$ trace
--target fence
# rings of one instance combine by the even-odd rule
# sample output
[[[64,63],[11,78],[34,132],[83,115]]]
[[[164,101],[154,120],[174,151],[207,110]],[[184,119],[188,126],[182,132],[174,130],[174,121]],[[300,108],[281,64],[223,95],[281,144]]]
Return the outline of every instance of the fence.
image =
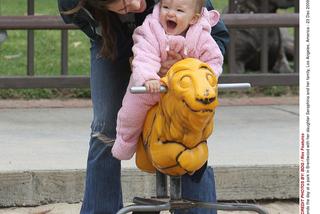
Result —
[[[249,82],[254,86],[287,85],[299,85],[299,79],[299,13],[298,0],[295,0],[295,13],[285,14],[259,13],[261,14],[223,14],[222,17],[226,25],[230,30],[231,41],[230,41],[228,58],[230,74],[223,74],[220,79],[220,83]],[[28,0],[28,16],[0,16],[0,29],[13,30],[28,30],[27,64],[26,76],[0,76],[0,88],[84,88],[89,87],[89,77],[85,76],[68,76],[68,30],[77,28],[76,26],[64,24],[60,17],[52,16],[34,16],[34,0]],[[235,62],[235,37],[233,29],[238,28],[254,28],[283,27],[295,27],[295,51],[294,66],[295,73],[286,74],[284,73],[276,74],[268,73],[268,45],[267,30],[264,31],[264,36],[261,54],[261,73],[257,74],[237,74],[237,70]],[[38,30],[40,29],[61,30],[61,76],[35,76],[34,69],[34,37],[33,30]],[[231,10],[234,5],[234,0],[230,0],[229,6]]]

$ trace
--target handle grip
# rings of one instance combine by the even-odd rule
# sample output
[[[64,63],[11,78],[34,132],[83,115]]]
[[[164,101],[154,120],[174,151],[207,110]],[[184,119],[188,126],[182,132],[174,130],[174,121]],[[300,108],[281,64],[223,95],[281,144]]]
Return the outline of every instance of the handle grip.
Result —
[[[251,88],[251,84],[249,83],[225,83],[223,84],[218,84],[218,89],[221,90],[240,90],[247,89]],[[146,87],[144,86],[134,86],[130,88],[130,92],[134,94],[140,94],[147,93]],[[167,92],[167,87],[163,86],[160,86],[160,93],[164,93]]]

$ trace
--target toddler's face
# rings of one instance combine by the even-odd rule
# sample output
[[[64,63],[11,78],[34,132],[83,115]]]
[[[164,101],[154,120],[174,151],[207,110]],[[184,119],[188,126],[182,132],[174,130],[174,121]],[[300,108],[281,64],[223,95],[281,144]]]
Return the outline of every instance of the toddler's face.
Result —
[[[198,17],[195,10],[197,0],[162,0],[160,4],[160,22],[166,33],[166,34],[173,35],[178,35],[182,34],[187,30],[189,26],[197,22]]]

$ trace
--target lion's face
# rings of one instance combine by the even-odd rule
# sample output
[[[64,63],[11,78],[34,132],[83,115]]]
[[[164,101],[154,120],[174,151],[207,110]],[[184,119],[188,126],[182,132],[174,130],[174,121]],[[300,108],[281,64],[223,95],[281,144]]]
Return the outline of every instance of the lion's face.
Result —
[[[186,108],[193,112],[200,113],[198,114],[212,113],[218,104],[217,95],[217,79],[214,73],[210,67],[206,64],[196,59],[189,58],[181,61],[175,64],[169,71],[167,76],[166,83],[170,91],[175,94],[176,101],[175,105],[177,105],[182,108]]]

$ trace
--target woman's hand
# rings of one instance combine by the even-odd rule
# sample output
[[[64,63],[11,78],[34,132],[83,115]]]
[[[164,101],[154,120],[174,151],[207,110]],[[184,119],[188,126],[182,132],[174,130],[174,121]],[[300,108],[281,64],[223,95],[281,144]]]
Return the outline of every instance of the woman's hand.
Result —
[[[174,64],[184,58],[183,57],[183,56],[178,53],[177,53],[173,51],[169,51],[167,52],[168,56],[168,60],[162,63],[161,66],[160,71],[158,73],[159,76],[161,77],[165,76],[167,72],[172,66]]]
[[[152,93],[158,93],[160,92],[160,88],[161,84],[159,80],[149,80],[144,83],[146,84],[144,84],[147,90],[147,92]]]

